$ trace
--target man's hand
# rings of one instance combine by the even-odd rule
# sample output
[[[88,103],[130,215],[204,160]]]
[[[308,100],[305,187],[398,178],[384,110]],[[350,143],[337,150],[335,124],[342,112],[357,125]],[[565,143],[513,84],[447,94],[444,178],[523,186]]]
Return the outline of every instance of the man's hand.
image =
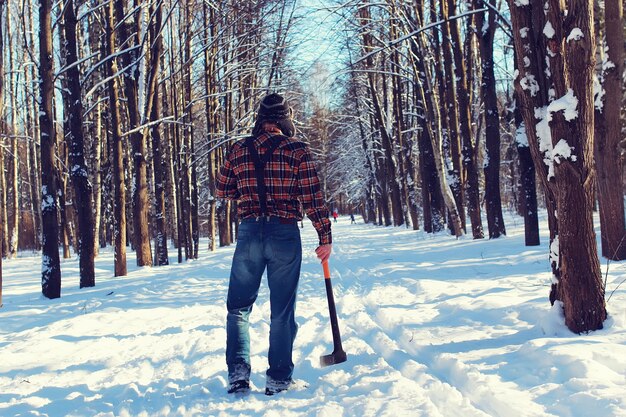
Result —
[[[317,247],[315,251],[317,256],[321,261],[322,263],[328,260],[330,257],[332,250],[332,244],[324,244],[326,245],[321,245]]]

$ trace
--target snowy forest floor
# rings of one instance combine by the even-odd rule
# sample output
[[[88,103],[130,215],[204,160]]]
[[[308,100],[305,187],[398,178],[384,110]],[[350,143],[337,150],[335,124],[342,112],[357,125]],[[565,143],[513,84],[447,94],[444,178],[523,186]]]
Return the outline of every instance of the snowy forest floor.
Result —
[[[330,417],[353,416],[511,417],[532,416],[626,416],[626,282],[611,295],[605,329],[585,335],[569,333],[556,309],[551,309],[548,300],[550,277],[547,255],[547,226],[542,222],[542,244],[538,247],[524,247],[523,222],[519,217],[507,217],[508,236],[497,240],[456,239],[446,234],[432,235],[401,228],[353,224],[344,216],[334,225],[334,251],[331,268],[347,363],[320,369],[319,356],[333,351],[321,268],[313,253],[317,238],[308,220],[303,230],[304,256],[297,310],[299,330],[295,345],[295,377],[309,386],[270,397],[263,395],[269,326],[269,301],[265,279],[251,320],[253,391],[247,396],[226,395],[225,350],[225,295],[234,246],[207,253],[205,241],[199,260],[157,268],[137,268],[129,251],[129,275],[114,279],[112,251],[106,250],[96,259],[97,287],[78,290],[78,259],[63,260],[63,298],[48,301],[40,295],[40,254],[21,253],[19,259],[4,261],[4,306],[0,311],[0,416],[311,416]],[[607,298],[626,278],[626,262],[609,264]]]

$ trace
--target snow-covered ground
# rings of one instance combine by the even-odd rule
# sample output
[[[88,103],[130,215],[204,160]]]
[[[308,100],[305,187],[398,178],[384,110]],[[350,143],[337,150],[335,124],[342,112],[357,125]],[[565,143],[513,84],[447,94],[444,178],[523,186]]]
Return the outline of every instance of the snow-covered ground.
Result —
[[[112,278],[112,253],[106,250],[97,260],[97,287],[79,290],[77,259],[63,261],[63,298],[50,301],[40,295],[40,256],[24,253],[16,260],[4,261],[4,306],[0,311],[0,416],[321,416],[427,416],[458,417],[487,416],[519,417],[524,416],[626,416],[626,283],[611,295],[605,329],[581,336],[570,333],[548,301],[549,281],[545,224],[541,247],[524,248],[522,220],[511,217],[507,223],[508,237],[492,241],[429,235],[401,228],[352,225],[344,216],[334,226],[334,250],[331,267],[347,363],[320,369],[318,357],[333,351],[321,267],[313,255],[316,239],[312,228],[306,221],[303,233],[305,252],[297,312],[300,327],[295,347],[296,378],[309,385],[271,397],[263,395],[269,312],[267,286],[263,287],[252,316],[253,391],[244,397],[225,394],[225,295],[233,247],[209,253],[204,249],[199,260],[160,268],[131,268],[127,277]],[[606,297],[626,278],[625,263],[610,263]]]

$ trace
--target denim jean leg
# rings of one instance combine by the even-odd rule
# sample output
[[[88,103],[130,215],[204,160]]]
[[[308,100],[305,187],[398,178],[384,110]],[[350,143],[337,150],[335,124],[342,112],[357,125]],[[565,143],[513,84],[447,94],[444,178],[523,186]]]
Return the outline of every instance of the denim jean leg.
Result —
[[[271,316],[269,350],[268,354],[269,368],[267,372],[267,386],[272,388],[286,389],[291,382],[294,366],[292,359],[293,346],[297,331],[297,326],[295,320],[295,312],[296,296],[299,279],[302,256],[300,233],[297,225],[285,225],[279,224],[274,227],[268,237],[269,241],[266,247],[266,256],[268,256],[268,283],[270,291]]]
[[[249,380],[250,370],[250,353],[249,316],[258,293],[262,276],[265,266],[260,235],[253,225],[240,224],[238,239],[231,270],[227,300],[227,334],[226,361],[228,366],[229,384],[238,380]]]

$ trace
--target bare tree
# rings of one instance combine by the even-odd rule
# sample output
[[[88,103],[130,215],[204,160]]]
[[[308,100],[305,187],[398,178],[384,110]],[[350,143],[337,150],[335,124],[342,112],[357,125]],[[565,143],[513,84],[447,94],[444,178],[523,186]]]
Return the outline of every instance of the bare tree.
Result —
[[[557,196],[558,226],[559,230],[557,255],[560,275],[556,290],[557,298],[563,302],[566,324],[570,330],[579,333],[602,328],[606,315],[604,293],[593,224],[593,184],[594,180],[593,149],[594,138],[593,134],[594,100],[592,88],[595,59],[595,43],[593,23],[593,0],[568,0],[566,16],[563,3],[558,0],[550,0],[546,15],[553,31],[543,31],[548,38],[549,60],[555,93],[558,98],[548,106],[546,117],[550,128],[554,174],[558,191]]]
[[[141,54],[139,34],[139,16],[141,9],[138,5],[136,0],[133,3],[133,10],[126,16],[125,11],[126,0],[115,0],[115,14],[120,46],[125,52],[121,54],[122,77],[128,112],[134,174],[133,179],[133,219],[134,243],[137,255],[137,266],[152,266],[152,257],[148,224],[149,205],[148,194],[146,152],[146,137],[139,128],[141,124],[139,97],[139,83],[142,76],[140,69],[142,67],[139,61]]]
[[[119,95],[116,78],[118,72],[117,63],[113,58],[115,53],[115,31],[116,23],[114,17],[114,2],[110,1],[107,8],[106,25],[107,40],[106,45],[106,53],[108,57],[107,66],[109,107],[111,124],[110,128],[112,140],[113,154],[114,215],[114,239],[115,243],[114,270],[114,276],[123,276],[127,274],[126,247],[127,226],[126,221],[126,193],[123,154],[123,143],[119,105]]]
[[[20,182],[19,171],[18,133],[17,112],[17,94],[10,94],[11,118],[11,132],[10,141],[11,167],[9,184],[11,184],[12,208],[11,216],[9,224],[11,225],[9,245],[8,257],[17,257],[19,238],[20,208],[20,197],[19,186]],[[8,48],[9,87],[11,91],[17,91],[18,87],[18,72],[16,66],[15,48]],[[15,33],[12,27],[12,21],[11,4],[9,3],[6,11],[7,33],[10,41],[14,39]]]
[[[42,289],[43,295],[48,298],[59,298],[61,294],[61,273],[58,240],[59,231],[58,224],[57,183],[55,178],[56,136],[54,125],[53,100],[54,96],[54,76],[52,48],[53,39],[51,21],[51,14],[52,2],[48,0],[41,0],[39,4],[39,58],[40,110],[39,114],[40,126],[41,169],[42,197]]]
[[[163,2],[156,4],[152,3],[150,15],[156,17],[151,22],[149,28],[149,38],[151,46],[150,53],[150,71],[148,77],[147,105],[150,109],[150,115],[149,119],[152,126],[150,130],[152,142],[153,165],[155,188],[155,213],[156,221],[155,254],[156,265],[166,265],[170,262],[168,258],[165,195],[165,169],[161,141],[160,127],[157,122],[161,116],[161,107],[158,92],[158,80],[160,71],[161,55],[163,51],[162,26],[163,15],[162,8]]]
[[[85,149],[83,129],[83,110],[76,31],[77,23],[74,0],[67,0],[65,7],[64,21],[65,39],[64,45],[66,59],[69,96],[68,105],[66,109],[67,113],[69,131],[65,133],[68,144],[71,168],[70,174],[74,188],[75,209],[77,213],[79,230],[77,237],[77,242],[80,259],[80,288],[95,286],[95,266],[94,262],[95,254],[95,229],[92,199],[92,189],[85,160]]]
[[[481,57],[482,89],[482,98],[484,106],[484,116],[486,128],[486,141],[485,184],[485,197],[489,234],[489,238],[497,238],[506,233],[502,211],[500,189],[500,133],[499,129],[500,123],[499,112],[497,102],[494,66],[494,37],[496,26],[495,21],[496,15],[494,11],[495,5],[495,0],[474,0],[475,9],[483,8],[486,1],[490,6],[489,11],[476,14],[476,25]]]

